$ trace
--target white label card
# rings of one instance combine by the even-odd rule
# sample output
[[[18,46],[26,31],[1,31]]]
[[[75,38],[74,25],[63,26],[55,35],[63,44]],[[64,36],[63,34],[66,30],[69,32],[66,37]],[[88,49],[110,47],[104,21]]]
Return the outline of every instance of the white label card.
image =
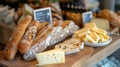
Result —
[[[40,22],[47,22],[52,23],[51,8],[49,7],[45,8],[39,9],[34,10],[34,19],[39,21]]]
[[[90,22],[93,17],[93,15],[92,11],[88,11],[90,12],[86,12],[82,13],[82,17],[83,23],[87,23]]]

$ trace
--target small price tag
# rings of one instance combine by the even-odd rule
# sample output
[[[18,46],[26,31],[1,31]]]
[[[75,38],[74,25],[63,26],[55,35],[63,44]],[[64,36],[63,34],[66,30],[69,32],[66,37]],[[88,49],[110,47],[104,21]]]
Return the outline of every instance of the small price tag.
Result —
[[[47,22],[52,23],[51,8],[49,7],[47,8],[38,9],[34,10],[34,19],[39,21],[40,22]]]
[[[83,23],[87,23],[90,22],[93,17],[92,11],[88,11],[90,12],[86,12],[82,13],[82,17]]]

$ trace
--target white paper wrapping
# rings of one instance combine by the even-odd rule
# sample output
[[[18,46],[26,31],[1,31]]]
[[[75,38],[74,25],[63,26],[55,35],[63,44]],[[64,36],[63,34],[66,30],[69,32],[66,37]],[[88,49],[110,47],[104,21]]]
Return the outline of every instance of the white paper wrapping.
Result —
[[[67,37],[71,35],[80,28],[76,25],[75,24],[75,23],[71,21],[68,26],[67,26],[63,29],[62,27],[58,26],[59,27],[54,27],[52,31],[44,41],[40,42],[33,46],[31,48],[28,52],[23,55],[24,60],[31,60],[35,59],[37,53],[39,53],[43,51],[49,46],[53,45],[61,41]]]

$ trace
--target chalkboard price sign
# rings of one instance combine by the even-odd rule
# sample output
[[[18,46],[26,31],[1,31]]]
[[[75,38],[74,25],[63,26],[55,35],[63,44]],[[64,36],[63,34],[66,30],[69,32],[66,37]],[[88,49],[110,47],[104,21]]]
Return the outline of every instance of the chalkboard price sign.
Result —
[[[82,17],[83,23],[87,23],[90,22],[93,17],[93,13],[90,11],[82,13]]]
[[[40,22],[47,22],[52,23],[51,8],[49,7],[45,8],[39,9],[34,10],[34,19],[39,21]]]

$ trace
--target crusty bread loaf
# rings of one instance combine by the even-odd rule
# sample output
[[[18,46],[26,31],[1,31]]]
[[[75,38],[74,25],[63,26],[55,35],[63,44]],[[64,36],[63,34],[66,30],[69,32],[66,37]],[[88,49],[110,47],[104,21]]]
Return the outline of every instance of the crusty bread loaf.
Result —
[[[61,23],[59,23],[61,22],[57,20],[53,23],[52,27],[47,30],[46,34],[43,35],[43,37],[47,37],[51,32],[53,29],[51,29],[58,26],[62,26],[60,27],[65,28],[68,24],[69,26],[70,20],[67,20]]]
[[[103,10],[101,10],[98,14],[99,17],[102,18],[109,20],[109,21],[112,26],[119,27],[120,29],[120,21],[119,17],[115,12],[105,9]]]
[[[40,52],[44,50],[47,48],[47,46],[50,46],[51,44],[50,44],[50,41],[48,41],[49,40],[49,36],[51,40],[51,37],[49,35],[51,35],[51,32],[54,36],[52,37],[53,38],[58,36],[53,34],[55,32],[58,31],[54,27],[58,28],[58,27],[60,28],[61,27],[64,29],[67,26],[70,24],[70,21],[68,20],[64,22],[60,22],[60,21],[59,22],[56,21],[56,22],[53,23],[53,25],[51,27],[48,27],[48,29],[47,30],[45,30],[45,32],[42,33],[41,35],[40,34],[38,39],[36,39],[37,41],[35,42],[34,46],[31,47],[31,49],[28,52],[24,54],[23,58],[24,58],[24,60],[33,60],[35,58],[35,54],[37,54],[38,52]],[[60,32],[57,32],[60,33]],[[57,42],[54,42],[57,43]],[[60,39],[60,40],[62,40]],[[52,45],[53,45],[54,43]],[[59,26],[60,26],[60,27]],[[56,30],[56,31],[55,31]],[[53,31],[54,31],[54,32]],[[62,32],[62,31],[61,31]],[[64,36],[64,35],[63,35]],[[35,41],[35,40],[34,40]],[[48,42],[47,41],[48,41]]]
[[[18,49],[22,55],[23,54],[26,53],[30,48],[35,37],[36,37],[37,29],[39,25],[39,21],[35,20],[33,21],[32,21],[30,25],[28,27],[24,35],[18,45]]]
[[[48,22],[41,22],[43,23],[39,23],[37,34],[38,35],[39,35],[43,32],[43,28],[44,30],[47,29],[48,25]]]
[[[56,20],[50,28],[47,26],[49,25],[45,26],[41,26],[42,29],[41,29],[34,40],[32,45],[36,45],[35,44],[40,42],[38,41],[42,41],[45,40],[48,35],[49,35],[52,30],[52,28],[58,26],[59,24],[58,20],[57,22]]]
[[[10,39],[5,49],[5,57],[7,60],[11,60],[14,59],[16,53],[18,48],[18,44],[24,34],[25,31],[27,27],[30,23],[32,19],[33,18],[29,15],[25,17],[18,25],[13,32],[11,37],[10,38]]]
[[[60,9],[53,4],[48,4],[49,8],[50,6],[51,8],[52,13],[56,13],[60,15],[61,15],[61,13]]]
[[[68,23],[72,22],[69,20],[65,20],[61,25],[62,28],[64,28],[70,24]]]
[[[62,16],[61,16],[56,13],[52,13],[52,17],[55,18],[57,19],[55,20],[62,20]]]

